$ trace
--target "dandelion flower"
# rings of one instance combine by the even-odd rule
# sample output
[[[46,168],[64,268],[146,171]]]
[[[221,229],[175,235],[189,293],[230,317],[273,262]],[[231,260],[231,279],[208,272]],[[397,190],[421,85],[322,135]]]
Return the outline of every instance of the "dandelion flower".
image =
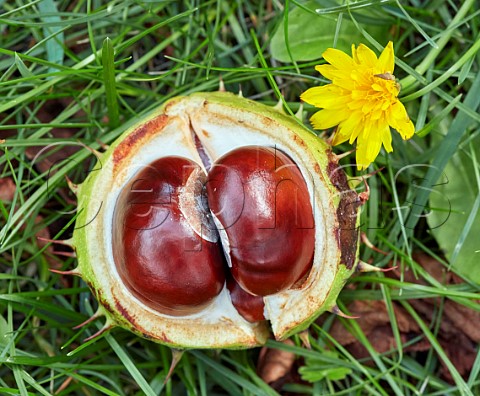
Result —
[[[393,43],[389,42],[379,57],[365,45],[361,44],[356,48],[352,44],[352,57],[337,49],[329,48],[323,53],[323,57],[329,64],[315,66],[316,70],[332,82],[328,85],[310,88],[301,95],[301,100],[322,109],[312,116],[311,121],[314,129],[326,129],[337,126],[332,143],[338,145],[348,140],[351,145],[356,139],[356,160],[358,169],[365,169],[375,160],[383,144],[387,152],[393,152],[390,127],[394,128],[404,139],[410,138],[414,133],[414,127],[403,105],[398,98],[400,88],[393,75],[394,65],[394,56]]]

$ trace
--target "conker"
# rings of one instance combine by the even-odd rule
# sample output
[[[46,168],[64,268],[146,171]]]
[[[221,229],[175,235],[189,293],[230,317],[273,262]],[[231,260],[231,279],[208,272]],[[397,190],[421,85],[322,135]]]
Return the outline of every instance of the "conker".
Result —
[[[265,306],[263,297],[259,296],[255,296],[247,292],[236,282],[234,278],[231,275],[227,277],[227,287],[229,291],[231,300],[233,305],[243,318],[253,323],[265,320],[264,311]]]
[[[271,147],[247,146],[229,152],[215,162],[208,175],[207,190],[209,205],[215,217],[221,225],[219,231],[227,233],[228,245],[227,259],[231,266],[232,275],[242,288],[253,295],[264,296],[270,295],[292,287],[306,275],[311,268],[315,245],[315,236],[313,212],[307,185],[297,165],[283,152]]]
[[[135,176],[131,182],[125,187],[117,203],[114,220],[113,252],[118,271],[126,286],[141,300],[147,305],[163,313],[173,315],[185,315],[200,311],[221,291],[225,282],[223,259],[218,242],[218,235],[208,223],[209,212],[202,194],[205,175],[201,168],[191,160],[179,157],[164,157],[149,165]]]

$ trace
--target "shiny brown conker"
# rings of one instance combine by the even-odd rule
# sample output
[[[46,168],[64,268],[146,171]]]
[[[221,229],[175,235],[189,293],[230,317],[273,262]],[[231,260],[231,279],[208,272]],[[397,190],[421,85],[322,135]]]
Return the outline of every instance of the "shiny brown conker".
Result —
[[[232,303],[241,316],[251,323],[253,323],[265,320],[264,311],[265,306],[263,297],[259,296],[255,296],[245,291],[235,280],[232,276],[227,276],[227,285]]]
[[[302,174],[295,162],[284,153],[272,147],[244,146],[229,152],[216,161],[209,173],[206,186],[208,201],[222,238],[233,276],[243,289],[254,295],[263,296],[270,295],[290,288],[305,277],[312,265],[315,245],[315,234],[313,213],[310,194]]]
[[[159,159],[141,170],[123,190],[117,202],[114,216],[113,245],[114,258],[120,277],[133,294],[148,306],[162,313],[178,316],[191,314],[200,311],[219,294],[225,284],[224,260],[218,242],[218,235],[209,222],[209,212],[203,195],[203,186],[205,182],[205,174],[199,166],[189,159],[171,156]]]

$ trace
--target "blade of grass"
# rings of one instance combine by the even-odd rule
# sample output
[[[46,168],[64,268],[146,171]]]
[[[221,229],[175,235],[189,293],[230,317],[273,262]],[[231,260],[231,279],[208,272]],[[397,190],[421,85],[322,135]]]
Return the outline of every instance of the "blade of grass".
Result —
[[[431,91],[440,85],[448,79],[460,68],[465,64],[473,57],[475,57],[477,53],[480,48],[480,37],[479,35],[473,46],[468,49],[449,69],[442,73],[441,77],[438,78],[426,86],[409,95],[402,98],[402,102],[407,102],[422,96],[426,93]]]
[[[103,73],[105,88],[106,101],[109,119],[109,124],[112,129],[119,125],[119,110],[117,96],[115,73],[114,52],[112,41],[108,37],[103,41],[102,54]]]
[[[469,116],[461,112],[459,112],[454,119],[445,138],[441,143],[422,183],[414,199],[413,205],[404,224],[407,229],[410,236],[421,216],[421,213],[424,209],[427,203],[428,197],[432,187],[440,177],[447,163],[454,153],[468,127],[472,122]],[[475,111],[478,107],[480,103],[480,95],[477,94],[480,90],[480,74],[477,74],[470,90],[465,97],[464,104],[471,109]]]
[[[476,0],[465,0],[462,4],[461,8],[456,12],[455,16],[445,30],[442,35],[436,43],[436,47],[432,48],[422,61],[415,69],[418,74],[423,75],[432,65],[450,40],[455,31],[452,27],[456,27],[465,17],[471,10]],[[402,87],[406,90],[412,89],[416,82],[415,77],[409,75],[401,81]]]
[[[422,137],[422,138],[428,135],[444,118],[450,114],[462,97],[462,94],[459,95],[443,109],[428,123],[420,129],[415,132],[417,136]]]
[[[299,75],[300,71],[300,70],[296,61],[292,55],[292,54],[289,42],[289,20],[290,4],[290,0],[286,0],[285,3],[285,8],[283,13],[284,17],[283,16],[284,30],[284,37],[286,49],[290,59],[296,70]]]
[[[124,349],[120,345],[117,341],[112,335],[107,333],[105,334],[105,338],[113,350],[121,360],[127,370],[138,385],[144,393],[148,396],[156,396],[156,394],[145,379],[138,369],[135,364]]]
[[[40,12],[40,19],[44,21],[43,28],[44,36],[47,37],[51,36],[49,40],[46,43],[47,58],[51,63],[63,65],[64,49],[63,50],[64,34],[60,27],[54,24],[61,21],[56,4],[53,0],[41,0],[38,4],[38,8]]]
[[[264,394],[264,391],[260,388],[239,375],[233,371],[210,358],[204,353],[200,351],[190,351],[189,353],[196,357],[198,359],[211,368],[216,372],[223,377],[227,378],[232,381],[238,385],[243,389],[247,390],[251,392],[255,395]],[[278,394],[272,390],[272,395]]]
[[[415,19],[411,17],[401,4],[399,0],[395,0],[398,7],[412,25],[424,38],[429,45],[435,49],[439,48],[438,47],[437,43],[434,42],[430,37],[420,26],[416,21]]]

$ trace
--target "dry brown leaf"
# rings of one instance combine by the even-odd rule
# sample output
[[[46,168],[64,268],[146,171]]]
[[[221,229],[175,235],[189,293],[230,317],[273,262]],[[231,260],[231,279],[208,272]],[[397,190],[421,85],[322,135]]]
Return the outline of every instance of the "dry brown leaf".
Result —
[[[472,369],[477,353],[477,344],[472,342],[465,334],[460,333],[455,335],[456,336],[451,335],[447,337],[443,335],[439,334],[439,340],[448,357],[459,373],[462,377],[466,378]],[[441,360],[442,366],[442,374],[445,379],[454,384],[454,381],[449,370]]]
[[[3,202],[11,202],[13,199],[16,189],[16,187],[14,182],[11,177],[7,177],[3,178],[0,178],[0,200]]]
[[[382,353],[398,348],[394,337],[385,303],[382,301],[356,301],[349,305],[349,311],[359,316],[356,320],[369,341],[377,352]],[[346,329],[340,321],[335,321],[331,329],[330,334],[343,345],[348,347],[349,351],[357,358],[362,358],[368,356],[369,354],[365,347]],[[415,322],[401,307],[394,305],[395,316],[400,333],[402,344],[406,343],[413,335],[419,332],[418,326]]]
[[[475,311],[455,302],[449,300],[445,302],[444,309],[445,314],[455,326],[458,330],[459,329],[473,341],[480,344],[480,312]]]
[[[270,384],[278,381],[290,373],[296,359],[296,355],[292,352],[271,348],[263,347],[260,352],[257,367],[257,371],[259,375],[265,382]],[[288,339],[282,342],[288,345],[293,345],[292,341]]]

